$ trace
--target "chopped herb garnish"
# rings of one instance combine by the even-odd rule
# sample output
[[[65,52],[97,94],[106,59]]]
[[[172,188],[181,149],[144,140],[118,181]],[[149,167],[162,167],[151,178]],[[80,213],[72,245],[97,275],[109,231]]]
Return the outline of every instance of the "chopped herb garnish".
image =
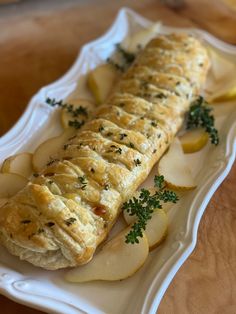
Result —
[[[54,182],[51,180],[48,181],[49,184],[53,184]]]
[[[157,127],[157,123],[153,121],[152,120],[151,124],[153,127]]]
[[[39,228],[37,232],[39,234],[43,233],[44,231],[44,229],[43,228]]]
[[[86,188],[87,184],[86,177],[85,176],[81,176],[79,177],[78,178],[79,182],[81,183],[81,187],[79,187],[83,190]]]
[[[35,177],[39,177],[39,174],[38,173],[34,173],[33,176]]]
[[[202,96],[199,96],[191,105],[187,117],[187,129],[191,129],[195,128],[200,127],[204,128],[207,133],[209,134],[211,140],[211,144],[218,145],[219,141],[218,131],[217,130],[214,125],[214,116],[210,114],[211,110],[212,110]]]
[[[122,150],[123,149],[119,148],[115,150],[115,153],[122,154]]]
[[[105,128],[101,125],[98,130],[100,132],[102,132],[104,129]]]
[[[121,133],[120,136],[120,140],[123,140],[126,136],[127,138],[127,134],[123,133]]]
[[[64,151],[65,150],[68,148],[69,144],[65,144],[63,147]]]
[[[140,243],[138,238],[143,236],[143,232],[146,228],[147,222],[152,218],[152,214],[156,208],[162,208],[162,202],[167,203],[165,202],[170,202],[175,203],[179,200],[175,192],[164,189],[165,185],[163,176],[155,176],[154,181],[155,185],[158,189],[152,196],[150,191],[146,189],[142,189],[140,193],[138,198],[134,197],[128,201],[124,203],[123,208],[125,210],[129,213],[130,216],[137,216],[137,221],[133,225],[130,232],[126,236],[126,243],[134,244],[135,243]]]
[[[131,142],[129,144],[130,149],[131,148],[135,148],[134,144]]]
[[[69,226],[75,222],[77,220],[75,219],[77,218],[71,217],[69,218],[64,221],[67,226]]]
[[[134,159],[135,166],[140,166],[141,164],[141,163],[140,159]]]

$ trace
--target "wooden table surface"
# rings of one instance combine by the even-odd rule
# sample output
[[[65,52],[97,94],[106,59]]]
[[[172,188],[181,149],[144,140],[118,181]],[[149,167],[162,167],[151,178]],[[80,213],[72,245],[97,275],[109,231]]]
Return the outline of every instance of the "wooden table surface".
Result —
[[[85,43],[101,35],[113,21],[118,9],[124,6],[132,8],[146,17],[155,21],[160,20],[167,24],[177,26],[196,26],[207,30],[216,36],[232,44],[236,44],[236,0],[186,0],[183,7],[175,11],[168,8],[156,0],[135,1],[129,0],[118,0],[114,1],[104,0],[90,0],[84,1],[80,0],[59,1],[25,1],[5,7],[0,7],[0,135],[4,134],[19,118],[31,96],[41,87],[61,76],[73,63],[81,46]],[[236,173],[235,165],[229,175],[214,195],[207,208],[200,224],[197,245],[194,251],[179,271],[170,285],[165,294],[158,310],[158,314],[209,314],[213,313],[236,314],[236,195],[235,191]],[[1,312],[7,314],[38,314],[42,312],[20,305],[0,295]]]

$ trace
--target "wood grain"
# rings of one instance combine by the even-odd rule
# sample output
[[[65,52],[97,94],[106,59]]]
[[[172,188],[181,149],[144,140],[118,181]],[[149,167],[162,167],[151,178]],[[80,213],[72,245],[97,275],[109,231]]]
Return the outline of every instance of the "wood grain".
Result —
[[[81,46],[85,43],[101,35],[112,22],[119,8],[123,6],[128,6],[145,16],[155,21],[160,19],[166,24],[178,26],[198,26],[231,43],[236,43],[236,16],[231,9],[220,1],[206,0],[186,0],[185,6],[177,11],[172,11],[164,6],[157,0],[136,1],[130,0],[120,0],[114,1],[102,0],[84,1],[71,1],[71,8],[59,10],[56,6],[35,11],[31,2],[31,9],[25,13],[0,17],[0,135],[7,131],[17,120],[22,113],[30,98],[41,87],[53,81],[62,75],[73,63]],[[215,194],[206,210],[200,224],[196,249],[177,274],[164,296],[157,314],[236,314],[236,308],[236,237],[235,233],[236,227],[236,196],[235,192],[236,164],[228,177]],[[19,305],[5,298],[0,296],[1,309],[3,313],[19,314],[23,313],[38,314],[42,312]]]

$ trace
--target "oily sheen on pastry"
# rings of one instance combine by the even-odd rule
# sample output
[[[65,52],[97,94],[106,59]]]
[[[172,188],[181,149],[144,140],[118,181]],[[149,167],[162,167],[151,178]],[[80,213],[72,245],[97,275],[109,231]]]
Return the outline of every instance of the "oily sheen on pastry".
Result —
[[[87,122],[74,136],[69,139],[54,158],[37,177],[33,177],[28,185],[1,208],[0,223],[0,242],[13,254],[35,265],[48,269],[55,269],[87,263],[92,257],[98,245],[104,240],[119,214],[123,202],[130,198],[137,188],[146,178],[154,165],[160,158],[168,147],[183,121],[184,115],[188,110],[191,102],[200,91],[209,67],[209,61],[206,50],[198,40],[191,35],[181,34],[170,34],[153,39],[139,54],[134,63],[124,74],[107,102],[98,108],[93,118]]]

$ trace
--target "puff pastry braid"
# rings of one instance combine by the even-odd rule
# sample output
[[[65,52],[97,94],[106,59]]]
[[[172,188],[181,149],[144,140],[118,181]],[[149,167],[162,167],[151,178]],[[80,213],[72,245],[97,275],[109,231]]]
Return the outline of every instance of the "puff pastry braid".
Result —
[[[38,177],[32,179],[28,185],[1,208],[0,223],[0,233],[1,243],[13,254],[35,265],[48,269],[55,269],[87,263],[92,257],[97,246],[104,240],[119,214],[122,203],[128,199],[146,178],[154,165],[165,152],[182,123],[184,115],[188,109],[191,101],[200,91],[201,86],[204,82],[209,65],[209,61],[206,50],[196,38],[185,34],[171,34],[153,39],[138,56],[133,64],[123,76],[107,103],[99,107],[94,118],[86,123],[64,146],[58,153],[54,161],[49,164]]]

